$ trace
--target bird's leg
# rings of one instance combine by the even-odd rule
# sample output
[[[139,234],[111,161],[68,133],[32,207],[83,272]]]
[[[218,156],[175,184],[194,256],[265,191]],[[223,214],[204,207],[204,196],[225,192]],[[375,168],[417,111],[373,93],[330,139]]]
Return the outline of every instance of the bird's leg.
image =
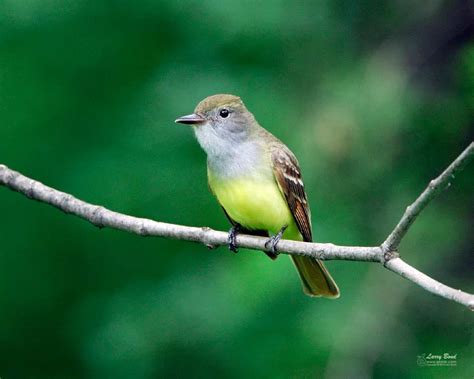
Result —
[[[229,229],[228,237],[228,241],[227,239],[229,250],[235,253],[239,252],[238,251],[236,240],[237,235],[241,230],[241,226],[238,224],[234,224],[230,230]]]
[[[275,259],[277,258],[279,253],[277,251],[277,245],[288,226],[289,225],[284,225],[277,234],[271,237],[266,241],[265,246],[265,247],[270,250],[265,252],[271,259]]]

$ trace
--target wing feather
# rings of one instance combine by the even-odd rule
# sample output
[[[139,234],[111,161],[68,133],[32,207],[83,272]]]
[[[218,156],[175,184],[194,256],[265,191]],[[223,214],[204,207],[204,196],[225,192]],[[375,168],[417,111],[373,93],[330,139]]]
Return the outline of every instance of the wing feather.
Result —
[[[312,233],[310,209],[308,203],[304,187],[298,162],[295,156],[286,148],[280,146],[274,150],[271,155],[274,175],[280,188],[284,195],[295,220],[298,228],[303,237],[304,241],[312,242]]]

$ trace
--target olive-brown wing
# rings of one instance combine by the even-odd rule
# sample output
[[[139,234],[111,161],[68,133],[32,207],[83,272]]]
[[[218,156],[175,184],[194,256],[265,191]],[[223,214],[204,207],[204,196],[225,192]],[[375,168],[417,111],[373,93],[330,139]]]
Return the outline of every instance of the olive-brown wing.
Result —
[[[305,242],[312,242],[312,232],[310,211],[298,162],[294,156],[289,150],[280,148],[272,151],[272,161],[274,174],[281,190],[285,196],[286,200],[296,222],[298,228]]]

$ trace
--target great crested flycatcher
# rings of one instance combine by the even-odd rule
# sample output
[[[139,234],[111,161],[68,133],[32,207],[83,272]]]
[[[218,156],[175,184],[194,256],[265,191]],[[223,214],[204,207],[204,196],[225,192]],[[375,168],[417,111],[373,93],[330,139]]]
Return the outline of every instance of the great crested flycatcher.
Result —
[[[277,256],[277,244],[281,237],[294,240],[312,241],[312,232],[310,210],[302,179],[298,162],[293,153],[279,140],[259,125],[252,114],[247,109],[239,97],[226,94],[221,94],[208,97],[199,103],[192,114],[178,118],[175,122],[192,125],[198,142],[207,154],[207,166],[209,187],[218,200],[233,226],[229,233],[229,248],[236,253],[236,232],[243,232],[260,235],[272,235],[266,246],[271,251],[266,253],[274,260]],[[335,282],[321,261],[310,257],[291,255],[292,259],[300,276],[304,292],[308,295],[335,298],[339,297],[339,290]]]

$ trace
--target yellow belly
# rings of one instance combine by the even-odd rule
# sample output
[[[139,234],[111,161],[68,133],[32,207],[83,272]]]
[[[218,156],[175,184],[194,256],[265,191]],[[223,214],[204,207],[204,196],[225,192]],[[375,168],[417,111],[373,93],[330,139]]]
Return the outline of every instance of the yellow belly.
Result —
[[[285,233],[284,238],[301,239],[294,219],[285,199],[276,182],[271,180],[261,181],[257,181],[247,178],[235,180],[216,180],[210,173],[209,178],[209,184],[213,192],[231,219],[248,229],[255,230],[265,230],[275,235],[283,226],[287,225],[288,229]]]

